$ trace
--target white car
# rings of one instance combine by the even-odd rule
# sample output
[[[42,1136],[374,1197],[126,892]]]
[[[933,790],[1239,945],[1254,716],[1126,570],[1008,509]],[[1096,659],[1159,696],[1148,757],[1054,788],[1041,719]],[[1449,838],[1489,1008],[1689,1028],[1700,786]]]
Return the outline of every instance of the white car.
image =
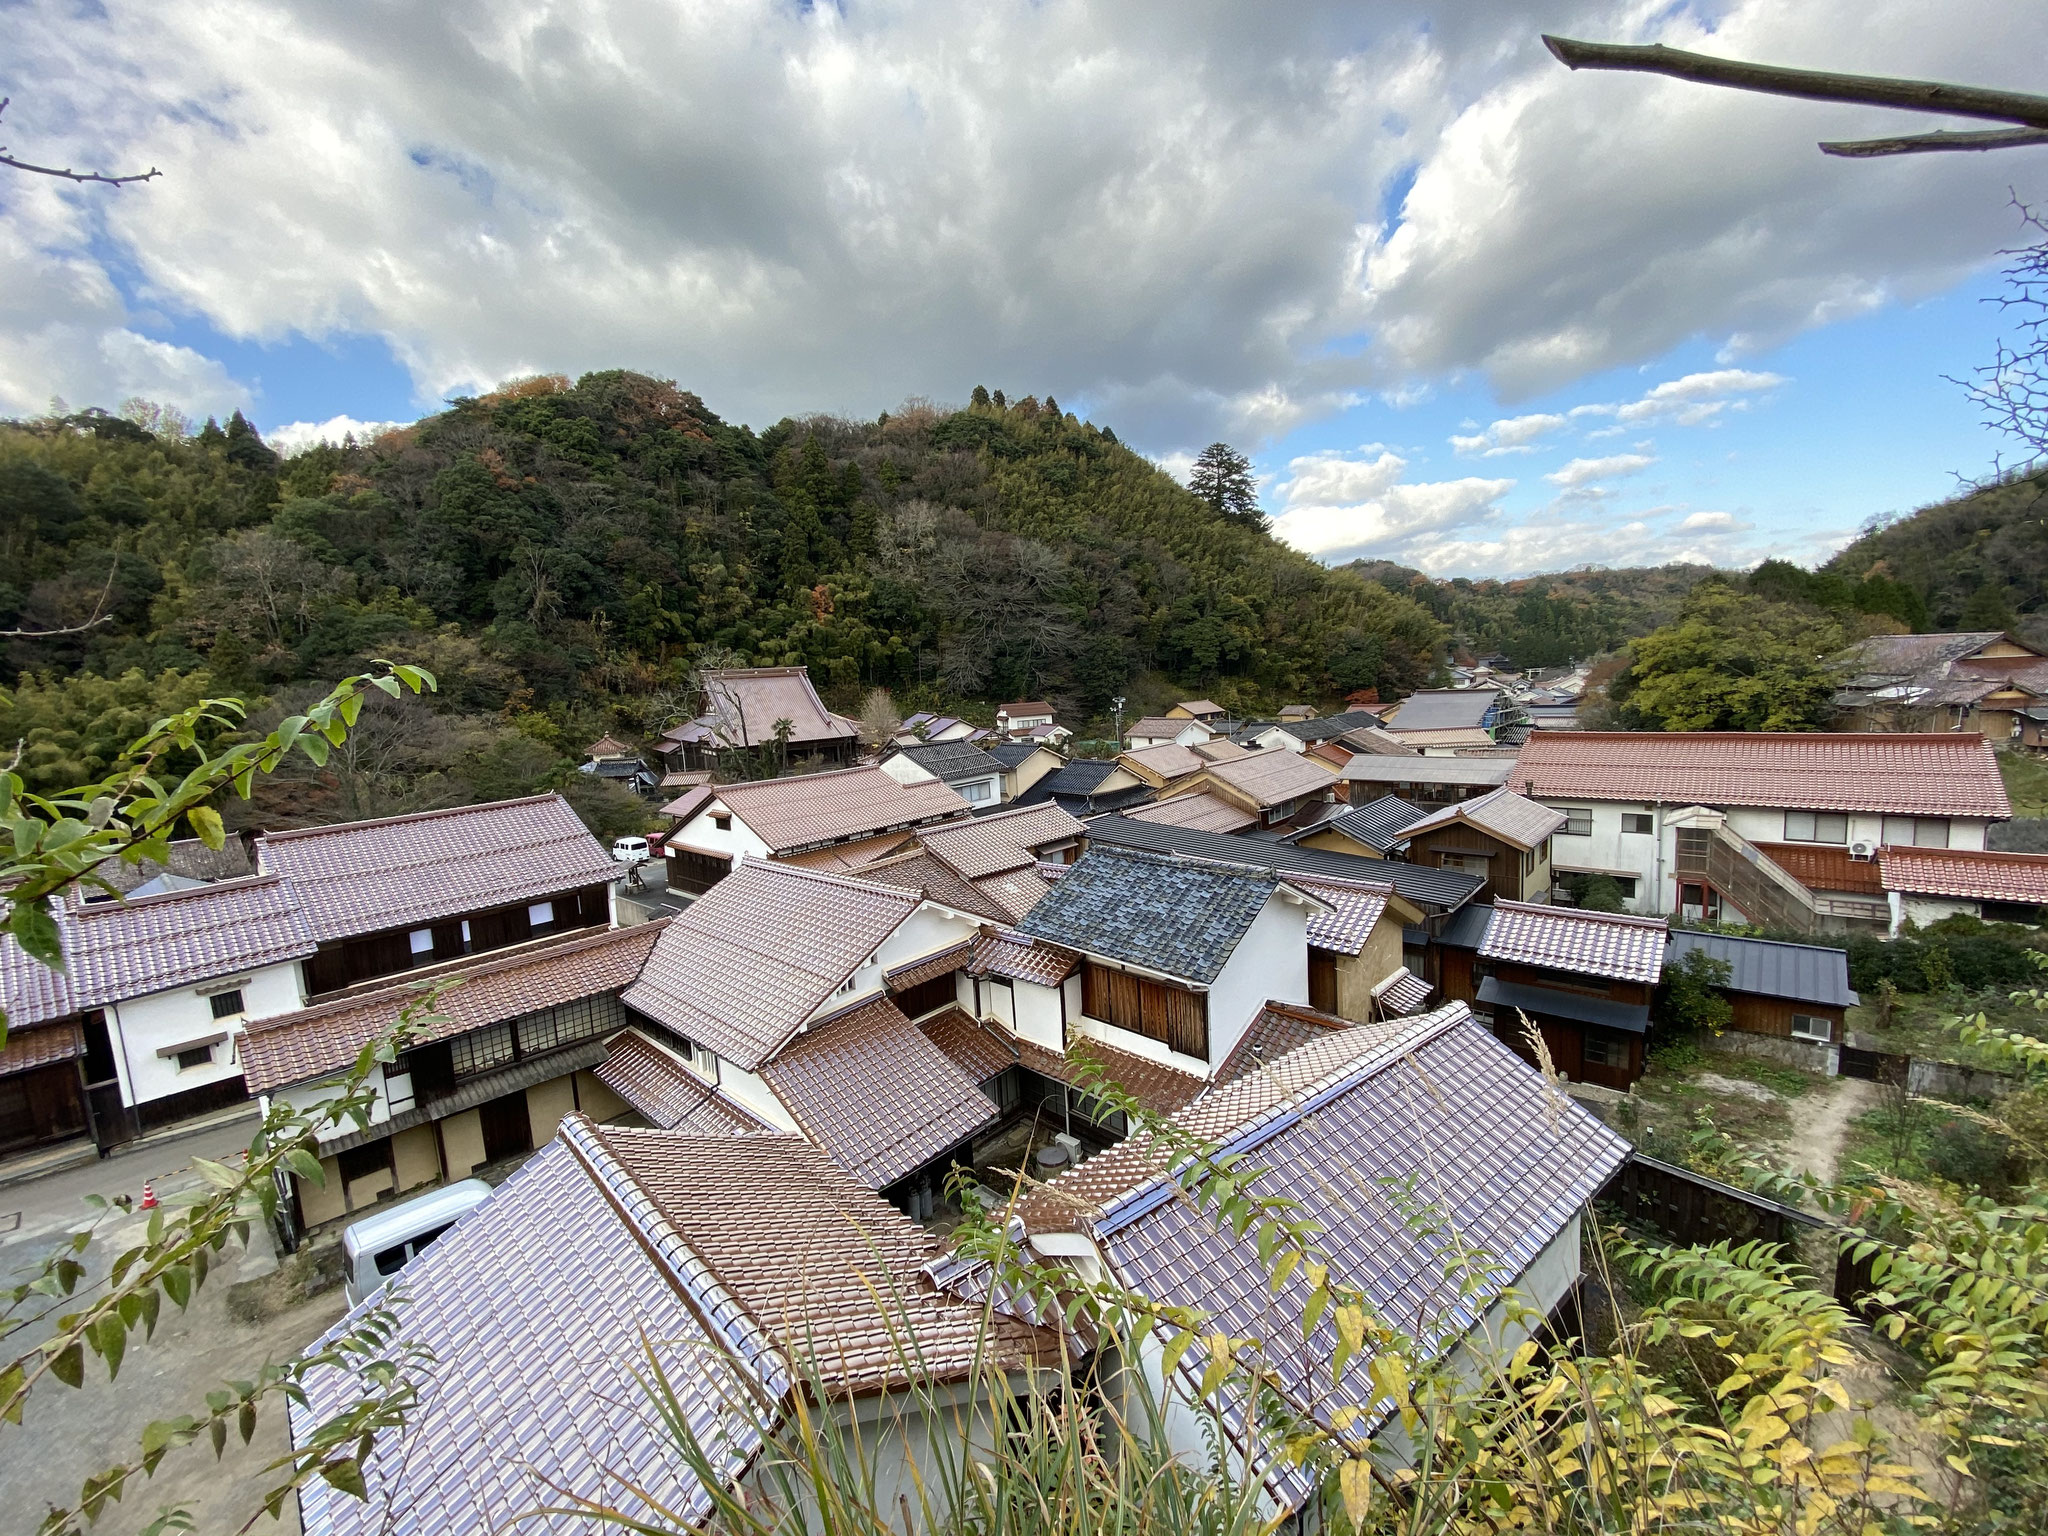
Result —
[[[612,846],[612,857],[619,863],[632,866],[647,862],[652,857],[649,842],[645,836],[625,836],[615,840]]]
[[[492,1186],[479,1179],[465,1179],[363,1219],[347,1229],[343,1237],[346,1300],[353,1307],[382,1288],[399,1271],[453,1225],[491,1196]]]

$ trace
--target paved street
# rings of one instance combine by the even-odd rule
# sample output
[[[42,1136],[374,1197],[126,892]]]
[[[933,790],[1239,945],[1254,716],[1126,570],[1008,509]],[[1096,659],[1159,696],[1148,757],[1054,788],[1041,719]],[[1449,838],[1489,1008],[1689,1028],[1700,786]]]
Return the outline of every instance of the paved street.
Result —
[[[621,901],[631,903],[645,910],[650,918],[676,915],[685,909],[693,897],[670,890],[665,882],[666,866],[662,861],[655,860],[639,866],[643,889],[636,890],[622,879],[617,888]]]
[[[0,1428],[0,1481],[9,1493],[8,1528],[29,1528],[47,1503],[75,1500],[82,1477],[133,1451],[148,1421],[203,1409],[205,1393],[226,1380],[249,1376],[266,1359],[288,1359],[327,1328],[344,1310],[339,1288],[248,1322],[229,1315],[228,1294],[246,1267],[243,1250],[233,1240],[185,1313],[166,1303],[153,1339],[132,1335],[120,1376],[110,1383],[102,1366],[90,1362],[82,1391],[45,1381],[33,1393],[21,1428]],[[92,1219],[81,1198],[89,1193],[140,1196],[144,1179],[152,1179],[161,1198],[203,1183],[190,1164],[194,1156],[230,1162],[247,1146],[254,1117],[0,1191],[0,1272],[12,1273],[40,1259],[64,1234]],[[221,1465],[203,1445],[172,1455],[151,1482],[132,1491],[93,1528],[114,1536],[144,1527],[163,1503],[189,1502],[201,1531],[236,1530],[271,1483],[260,1469],[289,1445],[282,1408],[263,1415],[250,1448],[233,1443]],[[107,1217],[85,1258],[90,1276],[99,1278],[113,1255],[140,1239],[144,1218],[116,1213]],[[5,1341],[7,1359],[33,1343],[41,1330],[27,1329]],[[279,1529],[297,1531],[295,1507],[287,1515]],[[259,1252],[267,1260],[269,1247],[258,1233]]]

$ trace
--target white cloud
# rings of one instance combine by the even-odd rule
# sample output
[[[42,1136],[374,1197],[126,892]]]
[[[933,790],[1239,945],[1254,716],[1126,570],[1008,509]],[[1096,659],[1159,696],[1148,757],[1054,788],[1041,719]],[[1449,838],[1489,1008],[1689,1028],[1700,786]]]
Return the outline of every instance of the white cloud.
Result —
[[[1439,482],[1404,482],[1401,477],[1409,465],[1401,456],[1373,445],[1374,459],[1351,458],[1335,453],[1305,456],[1290,462],[1288,476],[1275,487],[1282,509],[1274,520],[1275,535],[1305,552],[1334,561],[1369,555],[1397,557],[1408,542],[1430,531],[1465,526],[1494,514],[1502,497],[1515,486],[1514,480],[1470,478]]]
[[[1752,525],[1739,521],[1735,515],[1724,511],[1703,511],[1690,514],[1681,521],[1680,528],[1685,531],[1730,530],[1746,529]]]
[[[338,445],[352,435],[357,442],[366,442],[387,431],[396,429],[406,423],[386,421],[364,421],[345,415],[339,415],[319,423],[298,421],[271,428],[263,433],[267,445],[283,453],[290,454],[322,442]]]
[[[1560,414],[1535,413],[1495,421],[1481,432],[1473,435],[1454,435],[1449,440],[1455,451],[1462,454],[1478,453],[1488,458],[1509,454],[1533,452],[1537,440],[1567,424],[1567,417]]]
[[[1545,475],[1544,480],[1567,489],[1575,489],[1640,473],[1658,461],[1652,456],[1639,453],[1628,453],[1595,458],[1574,458],[1558,470]]]
[[[1771,390],[1787,382],[1782,376],[1773,373],[1736,369],[1695,373],[1655,386],[1638,400],[1618,407],[1615,412],[1620,421],[1629,423],[1668,419],[1683,427],[1708,423],[1731,405],[1740,410],[1747,402],[1731,398]]]
[[[73,301],[49,311],[0,297],[0,386],[15,409],[61,386],[79,400],[178,387],[185,409],[219,411],[248,395],[202,355],[150,354],[110,334],[150,338],[153,306],[243,339],[371,333],[409,367],[423,403],[524,370],[632,366],[673,374],[729,415],[759,421],[807,407],[875,411],[913,393],[960,399],[975,381],[1083,400],[1128,439],[1163,448],[1273,435],[1363,400],[1413,401],[1456,372],[1477,370],[1510,396],[1656,356],[1703,334],[1734,359],[1803,329],[1950,283],[2009,236],[2005,162],[1848,164],[1818,156],[1812,141],[1888,122],[1886,115],[1559,67],[1539,46],[1534,15],[1502,0],[1426,9],[1412,0],[1255,7],[1212,0],[1066,0],[986,6],[907,0],[849,7],[737,0],[714,6],[649,7],[622,0],[467,0],[407,9],[229,0],[195,8],[116,0],[77,13],[52,3],[14,9],[0,79],[15,150],[63,162],[161,165],[163,179],[122,193],[5,184],[0,295],[62,287]],[[2048,49],[2048,9],[1980,6],[1964,26],[1923,0],[1722,0],[1706,9],[1571,0],[1542,25],[1848,68],[1989,80]],[[1675,400],[1661,419],[1704,425],[1748,393]],[[1381,202],[1412,168],[1397,218]],[[136,314],[114,290],[133,273]]]

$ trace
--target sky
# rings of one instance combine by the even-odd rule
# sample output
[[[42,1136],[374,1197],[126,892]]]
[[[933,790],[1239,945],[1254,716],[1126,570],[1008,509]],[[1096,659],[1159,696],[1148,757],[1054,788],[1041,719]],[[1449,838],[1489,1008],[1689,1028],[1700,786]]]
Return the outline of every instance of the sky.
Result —
[[[2011,455],[1951,380],[1988,361],[1998,332],[1998,252],[2021,238],[2012,199],[2048,196],[2048,149],[1863,162],[1820,156],[1815,141],[1942,126],[1936,121],[1560,67],[1538,33],[1677,45],[1736,57],[2038,90],[2048,8],[2025,0],[1561,1],[1220,0],[448,0],[429,7],[378,0],[0,0],[2,144],[33,162],[165,174],[120,191],[0,174],[0,415],[155,399],[199,417],[240,409],[284,446],[416,416],[514,375],[623,366],[675,379],[723,416],[757,426],[819,410],[867,417],[916,396],[959,403],[976,384],[1055,397],[1176,472],[1216,439],[1250,454],[1277,534],[1322,559],[1386,558],[1444,575],[1509,576],[1589,564],[1823,559],[1869,519],[1941,499]]]

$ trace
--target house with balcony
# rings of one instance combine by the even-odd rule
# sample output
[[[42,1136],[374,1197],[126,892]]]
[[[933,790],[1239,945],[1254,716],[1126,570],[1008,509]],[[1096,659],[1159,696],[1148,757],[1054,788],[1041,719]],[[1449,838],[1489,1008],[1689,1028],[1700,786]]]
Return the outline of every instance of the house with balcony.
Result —
[[[861,1445],[879,1509],[925,1498],[935,1445],[974,1449],[1004,1404],[1032,1399],[1037,1371],[1061,1364],[1060,1335],[943,1289],[933,1275],[948,1262],[944,1247],[797,1135],[698,1134],[604,1126],[572,1113],[551,1143],[406,1268],[393,1345],[430,1351],[433,1383],[362,1464],[359,1493],[312,1479],[298,1497],[306,1536],[384,1536],[393,1531],[472,1532],[520,1530],[572,1492],[645,1529],[707,1526],[731,1487],[763,1508],[782,1491],[764,1440],[795,1414],[823,1420]],[[370,1384],[338,1365],[313,1369],[289,1412],[294,1443],[304,1450],[317,1427],[362,1398]],[[663,1378],[675,1411],[710,1461],[695,1462],[659,1424],[646,1390],[650,1367]]]
[[[742,783],[699,786],[673,805],[674,828],[664,843],[670,889],[693,893],[709,891],[742,858],[769,859],[828,869],[850,869],[900,850],[915,830],[969,814],[969,804],[937,778],[907,784],[879,767],[863,767]]]
[[[989,810],[1002,802],[1005,774],[1002,763],[978,747],[962,741],[937,744],[922,744],[889,748],[881,758],[880,770],[904,785],[940,783],[954,791],[972,810]]]
[[[1886,926],[1889,915],[1877,859],[1886,847],[1983,851],[1988,827],[2012,814],[1992,746],[1976,734],[1536,732],[1512,765],[1511,787],[1567,816],[1552,845],[1556,872],[1606,875],[1616,881],[1633,910],[1804,930]]]
[[[918,1030],[918,1020],[956,1007],[970,948],[986,919],[946,904],[922,885],[896,885],[744,857],[730,873],[663,929],[637,979],[621,994],[633,1024],[613,1047],[631,1049],[638,1073],[669,1062],[662,1094],[612,1069],[600,1068],[650,1120],[692,1088],[716,1097],[718,1113],[749,1117],[772,1130],[804,1135],[859,1181],[914,1214],[928,1214],[951,1166],[998,1116],[995,1104]]]

